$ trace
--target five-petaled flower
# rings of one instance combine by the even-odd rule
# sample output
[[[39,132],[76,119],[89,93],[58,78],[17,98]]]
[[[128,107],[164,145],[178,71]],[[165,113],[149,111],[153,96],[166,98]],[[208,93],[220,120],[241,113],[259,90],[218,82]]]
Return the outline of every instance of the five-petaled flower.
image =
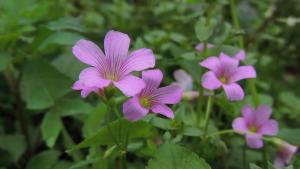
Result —
[[[192,77],[188,73],[181,69],[174,71],[174,77],[176,80],[176,82],[172,84],[174,84],[179,85],[183,90],[184,91],[183,98],[187,100],[192,100],[196,99],[199,95],[199,92],[193,90],[193,81]]]
[[[278,147],[278,150],[276,158],[274,163],[276,168],[279,169],[283,168],[285,166],[289,165],[289,164],[292,159],[292,158],[297,151],[298,149],[298,147],[290,144],[282,140],[278,139],[276,139],[276,143]]]
[[[265,105],[261,105],[256,108],[258,109],[254,109],[248,105],[246,105],[242,110],[242,116],[244,117],[239,117],[234,120],[232,124],[233,129],[237,132],[243,134],[245,134],[248,147],[255,148],[257,149],[262,147],[263,143],[262,139],[263,135],[274,136],[278,133],[278,124],[276,120],[271,120],[270,118],[272,110],[269,106]]]
[[[240,85],[236,83],[237,81],[248,78],[255,78],[256,76],[256,72],[253,66],[239,66],[239,60],[237,59],[232,58],[223,53],[221,53],[219,57],[220,58],[211,56],[199,63],[202,66],[210,70],[202,76],[202,86],[207,89],[211,90],[215,90],[221,87],[223,87],[227,96],[227,98],[231,101],[238,101],[243,99],[244,97],[244,92]]]
[[[162,88],[158,88],[163,78],[162,72],[158,68],[153,70],[143,71],[142,74],[142,79],[146,82],[146,87],[139,93],[128,100],[123,104],[123,111],[124,115],[127,119],[131,121],[135,121],[141,119],[148,114],[150,110],[154,113],[163,115],[169,118],[173,118],[174,116],[173,111],[165,104],[174,104],[178,103],[181,99],[183,91],[178,85],[170,85]]]
[[[97,92],[112,84],[122,91],[126,96],[132,96],[140,92],[145,86],[145,84],[143,80],[131,74],[134,71],[139,71],[154,67],[155,63],[155,57],[152,50],[144,48],[128,53],[130,42],[129,36],[121,32],[113,31],[109,31],[106,35],[104,41],[104,45],[105,55],[102,51],[97,45],[90,41],[86,40],[79,40],[75,45],[72,50],[72,51],[76,58],[82,62],[92,66],[85,69],[81,72],[79,76],[79,80],[73,85],[73,90],[82,90],[81,93],[82,97],[86,97],[91,91]]]

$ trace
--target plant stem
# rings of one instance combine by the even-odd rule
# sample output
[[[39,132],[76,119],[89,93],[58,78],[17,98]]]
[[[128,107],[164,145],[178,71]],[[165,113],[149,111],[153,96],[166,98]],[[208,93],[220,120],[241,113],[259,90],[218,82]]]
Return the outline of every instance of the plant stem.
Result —
[[[23,110],[23,106],[21,97],[19,89],[19,78],[14,76],[11,70],[11,67],[9,67],[4,73],[4,75],[9,85],[11,91],[14,95],[15,99],[15,115],[18,120],[20,124],[20,129],[25,139],[27,145],[27,149],[29,153],[29,156],[33,155],[32,154],[31,143],[31,139],[28,130],[28,124],[27,120],[26,115]]]
[[[254,103],[255,108],[256,107],[258,106],[260,102],[257,92],[255,83],[255,79],[248,79],[248,85],[250,89],[252,95],[252,99]]]
[[[124,127],[121,122],[122,118],[120,114],[116,108],[115,102],[114,101],[112,97],[109,98],[105,100],[104,101],[107,106],[107,113],[106,117],[108,130],[111,136],[118,148],[118,149],[122,151],[121,158],[121,168],[126,169],[127,169],[127,162],[126,158],[127,154],[127,148],[128,140],[127,135],[129,134],[126,134],[126,140],[124,144],[124,148],[122,148],[122,143],[119,143],[119,142],[115,137],[111,130],[110,124],[108,118],[109,113],[112,111],[114,111],[117,117],[120,122],[119,131]],[[124,131],[129,131],[127,130],[126,130]],[[126,125],[125,127],[127,127]],[[122,133],[118,133],[120,134]],[[120,138],[120,135],[119,136]]]
[[[268,159],[267,148],[264,146],[262,151],[263,159],[264,168],[268,168]]]
[[[236,12],[235,8],[236,10],[235,0],[230,0],[230,4],[231,16],[236,30],[240,31],[240,25]],[[244,46],[243,37],[241,36],[240,35],[238,41],[240,48],[242,48],[243,50]]]
[[[210,96],[208,97],[208,101],[207,103],[205,116],[204,123],[204,138],[206,137],[209,123],[209,119],[211,111],[212,105],[213,103],[212,96]]]
[[[225,134],[229,134],[234,133],[234,130],[230,129],[226,130],[224,130],[217,132],[216,132],[212,134],[207,136],[207,138],[212,137],[213,137]]]
[[[247,82],[249,83],[247,83],[250,89],[252,95],[252,99],[254,103],[254,104],[256,108],[259,104],[260,103],[256,88],[255,81],[255,79],[248,79]],[[240,31],[240,25],[236,12],[236,7],[235,0],[230,0],[230,4],[231,16],[236,30]],[[244,49],[244,41],[243,36],[239,36],[238,42],[241,49]]]
[[[242,149],[242,154],[243,168],[246,169],[248,168],[247,163],[247,158],[246,154],[247,150],[247,144],[246,140],[244,140],[243,151]]]

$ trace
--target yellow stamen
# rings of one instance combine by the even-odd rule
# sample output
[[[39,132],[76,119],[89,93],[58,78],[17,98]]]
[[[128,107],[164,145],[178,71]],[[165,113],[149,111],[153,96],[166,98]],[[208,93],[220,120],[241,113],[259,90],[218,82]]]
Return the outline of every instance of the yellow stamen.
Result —
[[[115,81],[117,80],[117,77],[113,74],[109,74],[105,77],[110,80]]]
[[[229,82],[228,78],[224,77],[226,76],[222,76],[218,79],[224,84],[227,84]]]
[[[250,125],[249,128],[250,131],[254,133],[256,133],[258,129],[257,128],[255,125]]]
[[[146,97],[141,97],[140,100],[140,104],[145,108],[150,108],[151,104],[150,100]]]

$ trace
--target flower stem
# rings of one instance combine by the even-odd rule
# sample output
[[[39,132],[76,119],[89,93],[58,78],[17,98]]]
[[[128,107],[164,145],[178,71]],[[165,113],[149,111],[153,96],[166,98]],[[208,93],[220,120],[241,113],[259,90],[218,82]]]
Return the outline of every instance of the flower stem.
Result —
[[[124,127],[128,127],[126,126],[122,126],[121,119],[122,121],[122,118],[119,112],[116,107],[115,103],[113,99],[113,97],[109,97],[108,99],[104,100],[104,101],[107,106],[107,116],[106,114],[107,120],[107,124],[108,130],[111,136],[118,148],[118,149],[122,151],[121,158],[120,156],[121,161],[121,165],[122,169],[127,169],[127,160],[126,162],[127,156],[126,158],[127,154],[128,138],[128,133],[126,133],[126,140],[124,144],[120,143],[119,142],[116,138],[115,139],[114,133],[112,133],[110,124],[108,118],[109,113],[113,111],[117,117],[120,122],[119,127],[119,131]],[[121,146],[124,145],[124,147]],[[129,130],[124,130],[127,131]]]
[[[245,139],[243,147],[242,154],[243,168],[246,169],[248,168],[247,163],[247,158],[246,154],[247,150],[247,143]]]
[[[204,123],[204,138],[206,137],[209,123],[209,119],[210,115],[213,102],[212,98],[214,97],[210,96],[208,97],[208,101],[207,103],[205,116]]]
[[[264,146],[262,150],[263,160],[264,168],[268,168],[268,157],[267,148]]]
[[[248,79],[248,85],[250,89],[252,95],[253,103],[254,101],[254,106],[256,107],[258,106],[260,102],[257,92],[255,83],[255,79]]]
[[[230,0],[230,4],[231,16],[236,30],[239,31],[240,31],[240,25],[236,12],[235,8],[236,10],[236,7],[235,0]],[[238,42],[240,47],[243,49],[244,47],[243,37],[241,36],[239,36]]]
[[[249,79],[247,80],[252,96],[252,98],[255,106],[256,108],[259,104],[260,103],[256,88],[255,81],[255,79]],[[236,30],[240,31],[240,25],[238,17],[237,18],[236,7],[235,0],[230,0],[230,7],[232,20]],[[244,41],[243,36],[239,36],[238,42],[241,49],[244,49]]]

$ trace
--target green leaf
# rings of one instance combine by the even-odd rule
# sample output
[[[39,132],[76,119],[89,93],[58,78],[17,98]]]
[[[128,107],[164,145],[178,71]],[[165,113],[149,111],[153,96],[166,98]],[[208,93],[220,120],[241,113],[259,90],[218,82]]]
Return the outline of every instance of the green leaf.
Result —
[[[23,76],[21,80],[21,88],[22,98],[26,103],[28,109],[43,109],[53,105],[57,99],[63,96],[68,93],[71,89],[72,84],[70,79],[59,72],[45,61],[40,59],[31,60],[26,62],[23,70]]]
[[[70,116],[80,114],[86,114],[92,110],[92,106],[88,103],[86,102],[82,99],[76,98],[77,99],[63,98],[61,99],[59,99],[55,105],[55,111],[61,116]]]
[[[51,169],[57,161],[59,157],[60,153],[58,151],[52,150],[46,150],[48,151],[44,151],[38,154],[32,158],[31,159],[28,163],[26,167],[26,169]]]
[[[46,40],[42,42],[38,49],[40,50],[44,50],[46,48],[50,45],[74,45],[78,40],[83,39],[83,35],[82,37],[80,34],[72,32],[55,32],[45,39]]]
[[[24,152],[26,148],[26,146],[24,138],[22,135],[15,134],[13,135],[1,135],[0,144],[0,148],[8,152],[10,155],[12,159],[12,160],[16,162]]]
[[[95,109],[89,113],[87,118],[86,119],[84,123],[83,130],[83,134],[85,138],[93,135],[99,130],[101,126],[101,122],[102,122],[107,111],[107,109],[106,105],[102,103]]]
[[[52,169],[68,169],[72,164],[72,163],[65,161],[58,161],[60,162],[56,163]]]
[[[191,136],[198,137],[203,135],[203,131],[200,129],[196,127],[190,125],[187,125],[183,126],[183,129],[182,134],[187,136]]]
[[[55,31],[68,30],[74,30],[80,32],[85,32],[85,28],[81,22],[82,21],[78,18],[68,17],[62,17],[64,18],[59,18],[58,20],[50,22],[47,27],[51,30]]]
[[[71,166],[69,169],[79,169],[77,168],[81,169],[81,168],[89,165],[94,163],[95,162],[99,159],[100,159],[99,156],[98,158],[94,158],[88,159],[84,161],[81,161]]]
[[[52,111],[48,111],[50,112],[47,112],[42,121],[41,127],[43,139],[46,141],[47,146],[52,148],[55,144],[57,138],[60,132],[61,132],[62,126],[60,118],[57,112]]]
[[[255,164],[251,163],[250,163],[250,169],[263,169]]]
[[[300,146],[300,128],[290,129],[286,128],[284,129],[280,129],[279,132],[278,137],[284,140],[285,140],[291,144],[297,145]]]
[[[0,52],[0,71],[1,71],[5,70],[10,63],[11,63],[12,59],[12,58],[9,54],[4,52]]]
[[[296,112],[298,112],[299,109],[300,111],[300,98],[297,97],[294,93],[290,92],[282,92],[281,94],[280,92],[279,98],[282,103],[292,110]]]
[[[166,130],[174,130],[178,128],[174,127],[171,120],[166,119],[158,117],[153,117],[151,121],[151,124],[156,127]]]
[[[143,121],[131,122],[128,121],[124,119],[120,120],[117,120],[112,122],[107,126],[102,128],[94,135],[84,140],[73,148],[71,151],[81,148],[88,147],[92,147],[102,145],[107,145],[122,144],[126,141],[127,137],[128,139],[141,138],[147,137],[151,134],[150,129],[151,129],[151,125]]]
[[[207,24],[207,22],[205,18],[200,19],[197,23],[196,22],[195,29],[196,35],[198,39],[202,42],[203,42],[209,39],[213,33],[214,32],[214,28],[216,24],[216,21],[215,20],[211,20],[209,24]]]
[[[148,162],[148,166],[147,169],[210,169],[211,167],[206,163],[204,159],[198,157],[196,154],[189,150],[183,147],[171,143],[167,143],[163,145],[159,148],[159,149],[155,155],[154,159],[153,159]]]
[[[80,72],[85,68],[87,67],[86,64],[84,64],[76,59],[71,53],[70,51],[68,54],[64,54],[56,58],[52,63],[56,69],[65,75],[73,79],[73,80],[77,80]]]

